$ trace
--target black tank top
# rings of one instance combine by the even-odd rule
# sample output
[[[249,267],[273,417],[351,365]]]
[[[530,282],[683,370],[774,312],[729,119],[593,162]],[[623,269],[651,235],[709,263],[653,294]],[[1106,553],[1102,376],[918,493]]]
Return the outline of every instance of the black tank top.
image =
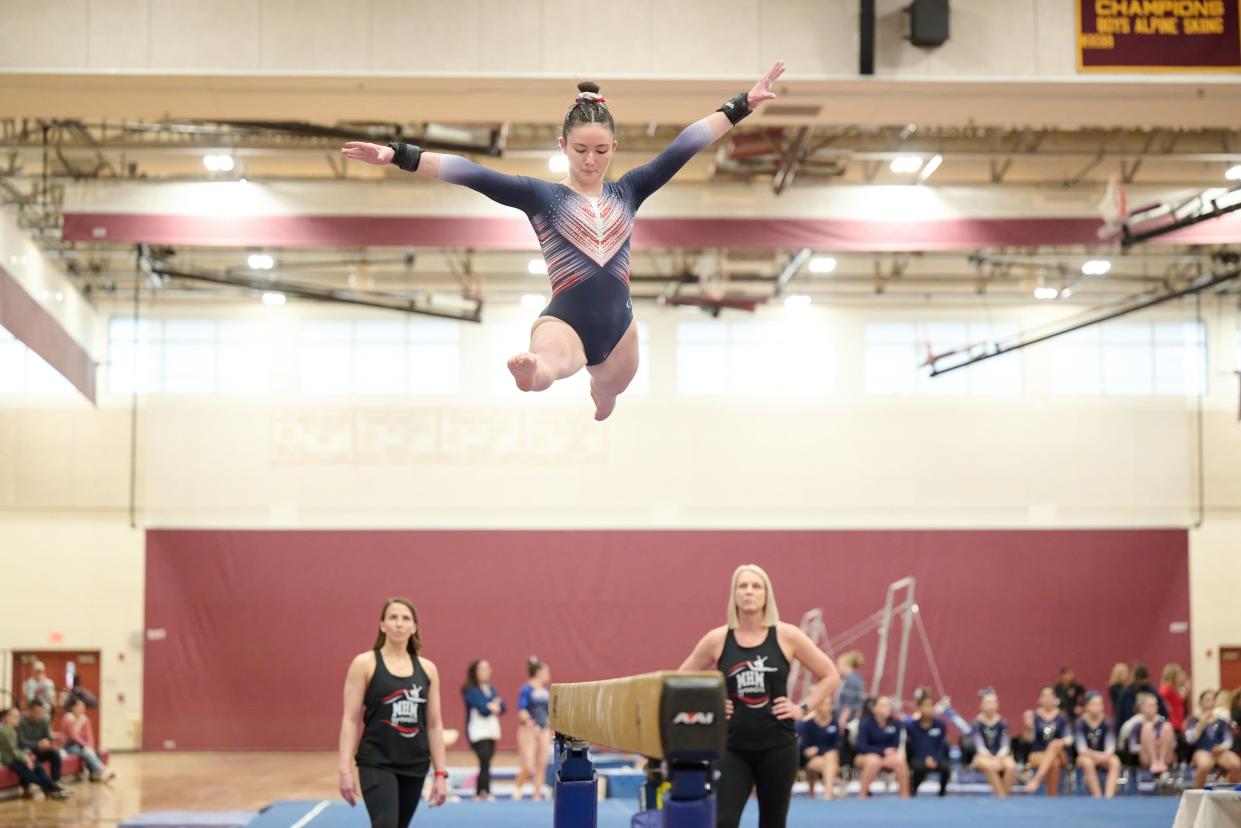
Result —
[[[429,767],[429,743],[425,725],[426,701],[431,690],[429,677],[417,657],[412,657],[414,671],[411,676],[396,677],[387,670],[379,648],[374,651],[376,665],[364,698],[364,728],[356,756],[357,765],[387,769],[402,775],[425,776]]]
[[[743,647],[737,642],[732,629],[728,630],[718,666],[726,678],[728,695],[734,706],[733,714],[729,721],[728,748],[738,750],[762,750],[796,744],[796,729],[794,721],[777,719],[772,712],[772,704],[776,698],[786,696],[790,665],[779,646],[776,626],[771,626],[764,640],[756,647]]]

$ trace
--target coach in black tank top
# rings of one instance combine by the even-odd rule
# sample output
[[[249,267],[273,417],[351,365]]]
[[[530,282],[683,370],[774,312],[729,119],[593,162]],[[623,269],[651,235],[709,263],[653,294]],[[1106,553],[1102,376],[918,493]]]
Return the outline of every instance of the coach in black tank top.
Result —
[[[737,828],[751,791],[757,791],[760,828],[785,828],[792,788],[799,765],[795,724],[830,696],[839,683],[839,675],[832,661],[796,626],[780,622],[770,579],[760,567],[751,564],[738,567],[733,575],[727,625],[707,632],[680,670],[718,670],[725,675],[728,696],[729,728],[726,756],[720,761],[716,791],[718,828]],[[812,692],[799,705],[788,698],[788,681],[792,659],[799,661],[817,680]]]
[[[343,797],[352,807],[360,796],[364,800],[373,828],[406,828],[415,814],[429,768],[434,763],[435,777],[431,800],[432,807],[443,803],[447,794],[444,745],[437,669],[433,663],[417,654],[421,647],[416,611],[408,599],[394,598],[386,601],[380,617],[380,632],[373,650],[355,657],[345,682],[345,707],[340,736],[340,789]],[[356,757],[358,775],[355,781],[352,764]]]

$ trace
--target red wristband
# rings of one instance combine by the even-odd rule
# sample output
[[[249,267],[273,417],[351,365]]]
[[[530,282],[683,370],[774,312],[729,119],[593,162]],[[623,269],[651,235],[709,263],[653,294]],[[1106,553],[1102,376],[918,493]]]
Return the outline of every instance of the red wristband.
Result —
[[[448,771],[442,770],[438,770],[434,772],[434,777],[439,778],[448,779],[449,775]]]

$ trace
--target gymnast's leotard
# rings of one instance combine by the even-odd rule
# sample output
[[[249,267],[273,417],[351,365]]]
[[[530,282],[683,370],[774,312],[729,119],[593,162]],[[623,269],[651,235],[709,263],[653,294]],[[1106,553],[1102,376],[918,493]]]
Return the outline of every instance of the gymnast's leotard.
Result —
[[[588,366],[603,363],[631,325],[633,316],[629,280],[631,239],[635,215],[644,200],[666,183],[691,157],[714,141],[714,133],[706,118],[691,124],[653,160],[628,172],[615,182],[604,182],[601,196],[592,200],[563,185],[526,177],[505,175],[480,166],[460,156],[444,155],[440,160],[438,178],[474,189],[496,202],[524,211],[536,232],[551,282],[552,300],[542,314],[568,323],[582,341]]]

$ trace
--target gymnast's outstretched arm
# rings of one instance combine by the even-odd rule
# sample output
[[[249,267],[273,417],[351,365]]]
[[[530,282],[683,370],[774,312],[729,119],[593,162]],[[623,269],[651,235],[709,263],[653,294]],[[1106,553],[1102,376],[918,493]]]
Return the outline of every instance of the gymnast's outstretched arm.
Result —
[[[777,61],[767,73],[757,81],[749,92],[740,94],[729,100],[716,112],[689,125],[653,160],[629,171],[617,182],[620,186],[631,190],[635,209],[648,197],[665,184],[697,153],[731,130],[733,126],[763,103],[776,97],[770,86],[783,74],[785,67],[783,61]]]
[[[461,156],[425,151],[412,144],[393,142],[386,146],[363,142],[348,142],[341,151],[342,156],[373,165],[395,164],[404,170],[428,177],[468,187],[503,205],[515,208],[529,214],[538,208],[532,180],[527,177],[507,175],[483,167]]]

